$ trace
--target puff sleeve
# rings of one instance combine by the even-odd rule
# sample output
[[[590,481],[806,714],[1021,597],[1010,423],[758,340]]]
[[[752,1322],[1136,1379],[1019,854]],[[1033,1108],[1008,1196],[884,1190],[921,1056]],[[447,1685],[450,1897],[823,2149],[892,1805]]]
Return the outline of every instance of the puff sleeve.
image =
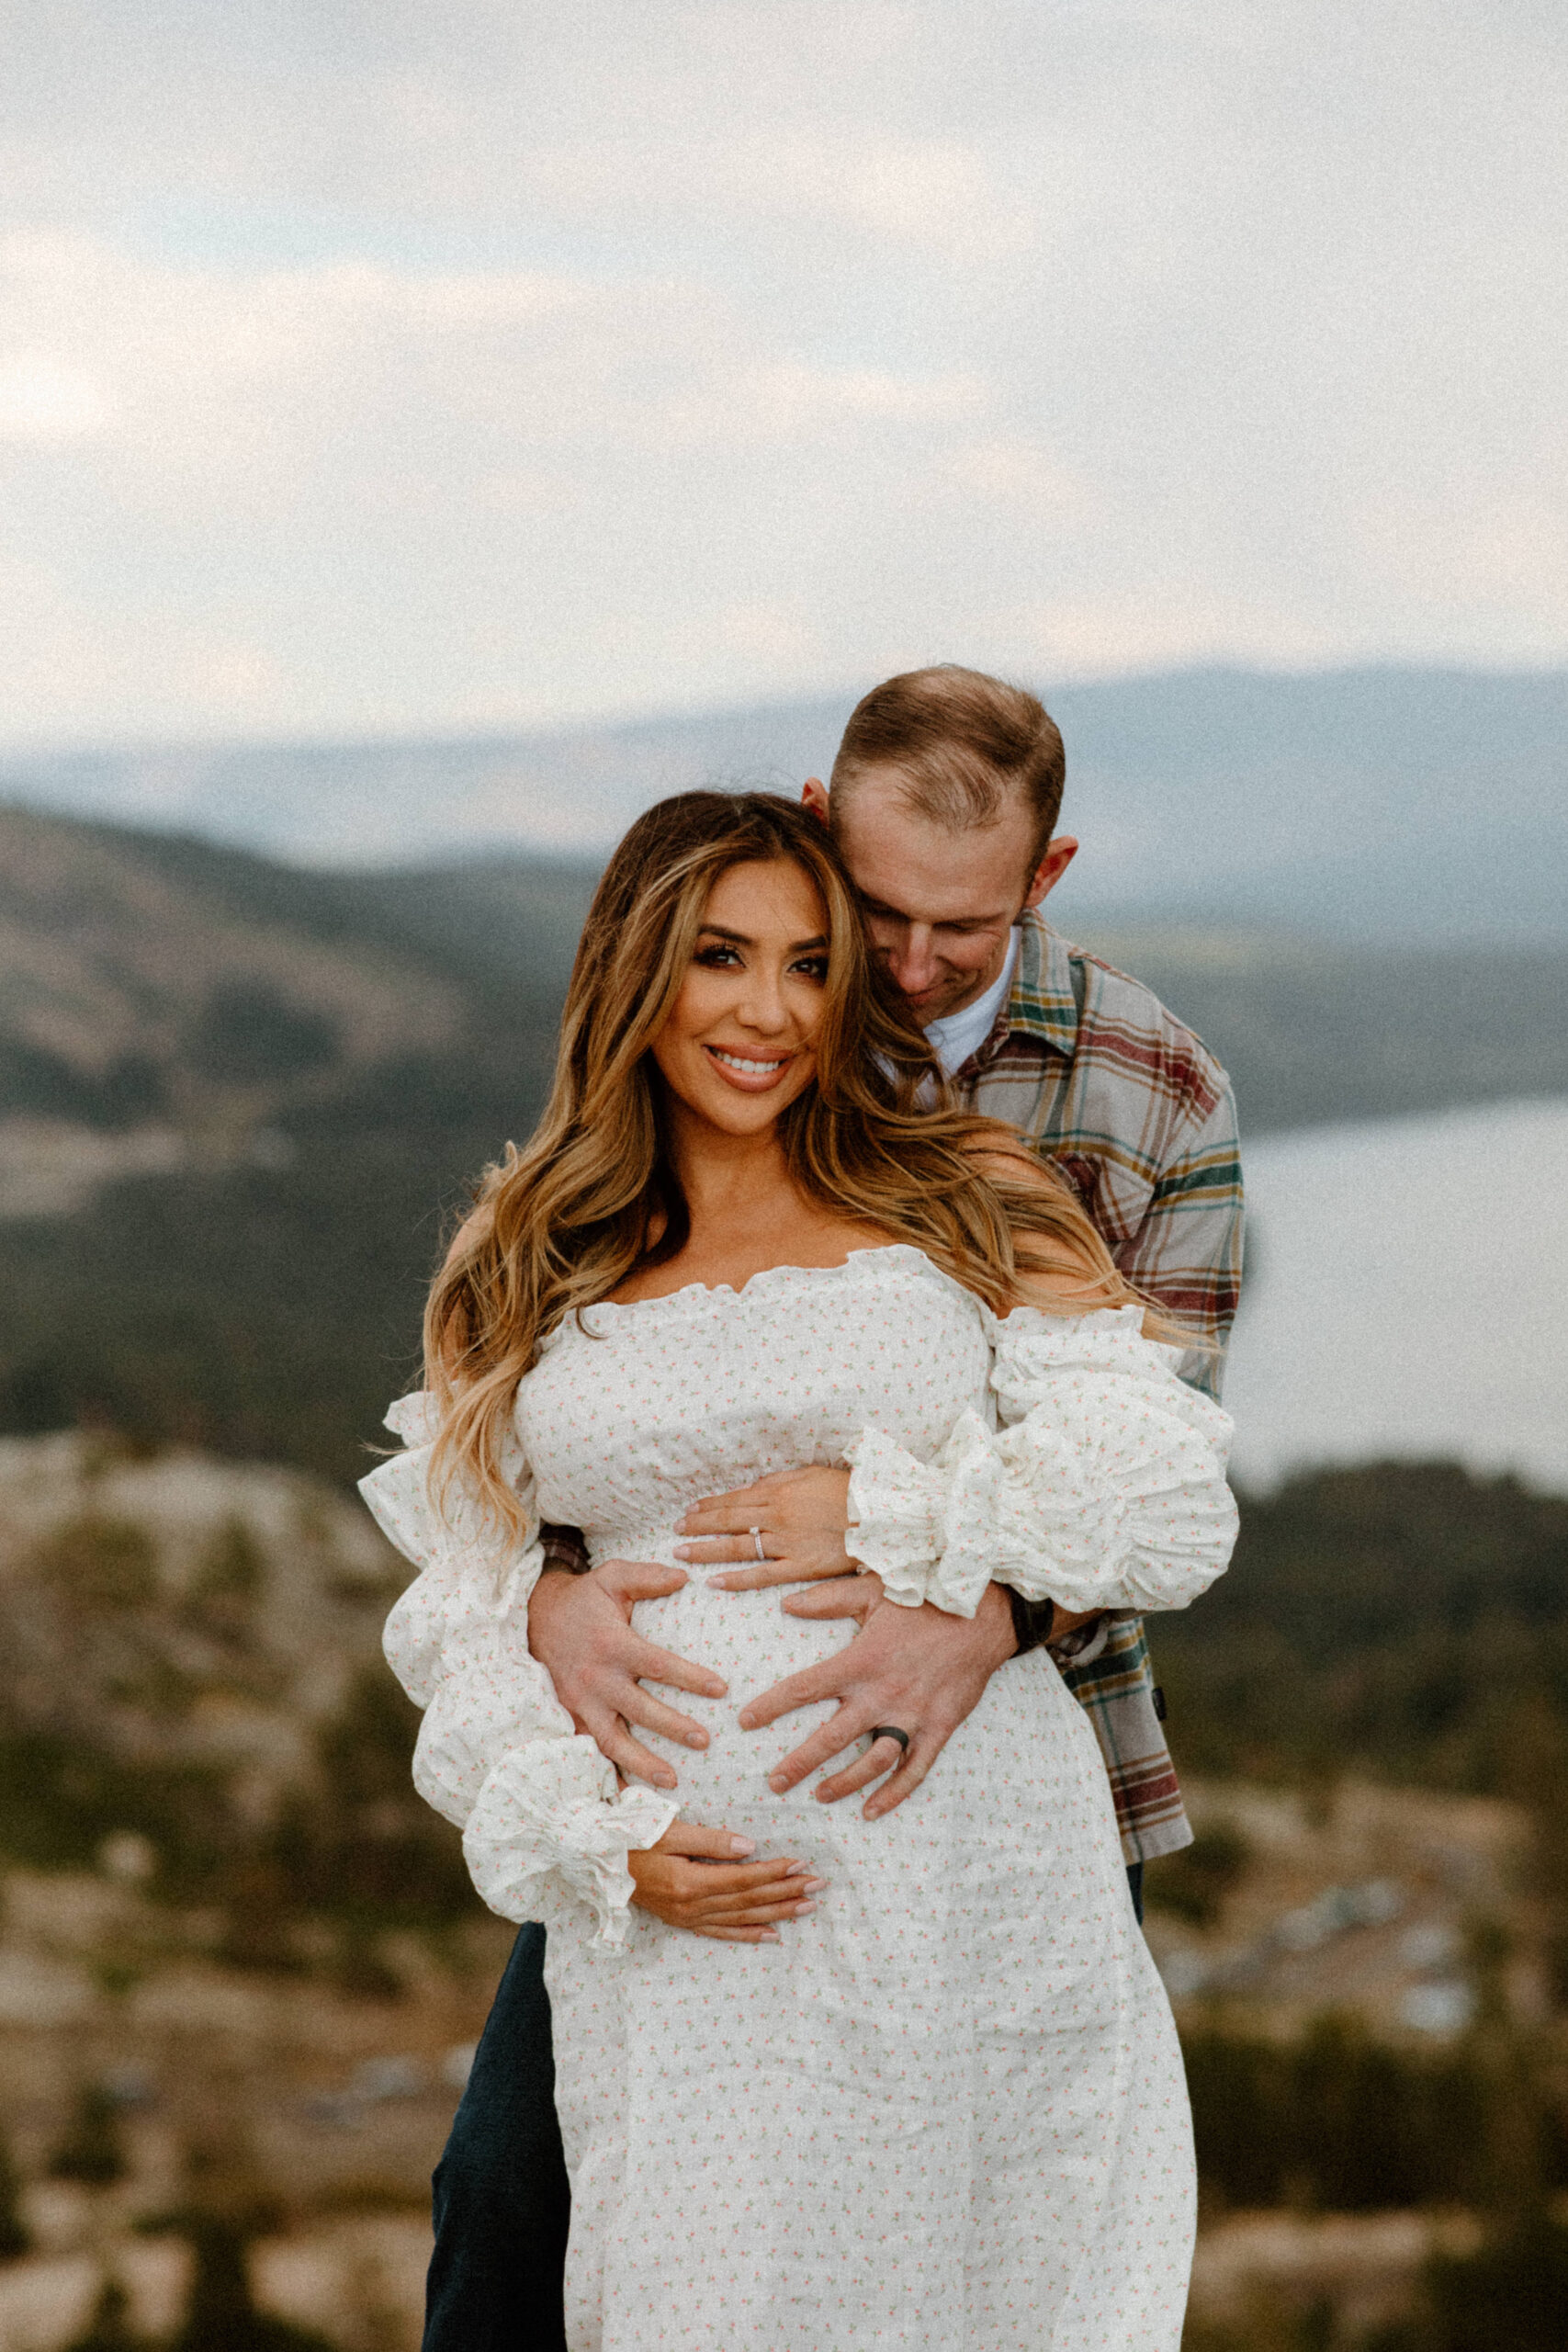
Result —
[[[1006,1319],[987,1316],[998,1427],[976,1411],[964,1413],[933,1461],[923,1462],[874,1429],[863,1430],[851,1449],[849,1553],[881,1575],[887,1598],[908,1607],[928,1600],[953,1613],[973,1617],[989,1580],[1005,1581],[1030,1600],[1051,1599],[1072,1611],[1171,1610],[1186,1606],[1224,1569],[1235,1542],[1238,1514],[1224,1476],[1233,1424],[1217,1404],[1177,1377],[1179,1352],[1144,1339],[1141,1308],[1132,1306],[1071,1317],[1019,1306]]]
[[[420,1571],[392,1610],[383,1635],[388,1662],[423,1714],[413,1759],[414,1784],[425,1801],[463,1830],[465,1856],[477,1890],[492,1910],[518,1921],[529,1916],[539,1880],[553,1870],[597,1910],[601,1945],[623,1944],[632,1885],[626,1852],[653,1844],[677,1815],[678,1802],[647,1788],[619,1788],[615,1770],[591,1738],[578,1734],[527,1642],[527,1604],[545,1562],[531,1478],[513,1437],[502,1459],[525,1516],[524,1533],[503,1543],[472,1502],[457,1493],[439,1510],[429,1492],[429,1469],[437,1427],[432,1398],[423,1393],[398,1400],[386,1419],[406,1446],[360,1482],[360,1492],[386,1536]]]

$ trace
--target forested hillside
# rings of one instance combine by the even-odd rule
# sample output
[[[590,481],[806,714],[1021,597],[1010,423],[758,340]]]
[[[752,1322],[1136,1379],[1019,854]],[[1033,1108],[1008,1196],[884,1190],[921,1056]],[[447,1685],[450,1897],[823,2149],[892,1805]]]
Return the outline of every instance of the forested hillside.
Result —
[[[1548,1773],[1568,1813],[1568,1498],[1535,1494],[1511,1478],[1474,1479],[1450,1463],[1397,1463],[1330,1470],[1289,1480],[1271,1497],[1248,1498],[1233,1566],[1196,1608],[1158,1621],[1158,1662],[1179,1744],[1191,1770],[1301,1784],[1351,1772],[1535,1803]]]
[[[532,1126],[547,1080],[561,996],[594,874],[587,865],[526,859],[385,874],[310,874],[187,839],[0,810],[0,1430],[41,1430],[81,1423],[350,1476],[414,1359],[422,1292],[446,1219],[484,1162]],[[1514,1094],[1568,1092],[1568,955],[1537,951],[1395,955],[1265,934],[1141,928],[1092,933],[1088,941],[1147,978],[1225,1059],[1235,1080],[1245,1132]]]
[[[207,843],[0,813],[0,1856],[11,1957],[40,2002],[79,2004],[98,2040],[79,2051],[51,2025],[11,2030],[7,2109],[26,2189],[10,2244],[59,2165],[107,2165],[120,2124],[102,2086],[130,2068],[196,2179],[211,2146],[245,2139],[245,2210],[311,2217],[355,2187],[374,2140],[383,2199],[417,2194],[450,2115],[442,2051],[473,2037],[498,1961],[449,1831],[411,1791],[412,1713],[378,1658],[378,1626],[399,1569],[344,1490],[413,1368],[427,1272],[476,1170],[536,1117],[592,868],[532,860],[382,875],[310,875]],[[1568,2190],[1568,1504],[1439,1464],[1303,1476],[1245,1506],[1235,1566],[1196,1611],[1154,1628],[1175,1754],[1200,1808],[1200,1844],[1150,1871],[1150,1934],[1181,2011],[1210,2216],[1269,2199],[1345,2207],[1375,2229],[1398,2207],[1467,2205],[1453,2265],[1428,2283],[1432,2310],[1379,2352],[1473,2352],[1439,2314],[1562,2251],[1549,2203]],[[1540,953],[1382,955],[1259,933],[1144,926],[1089,937],[1154,983],[1232,1067],[1246,1131],[1568,1087],[1563,958]],[[1305,2288],[1288,2283],[1265,2321],[1193,2324],[1190,2352],[1335,2352]],[[204,2004],[259,2024],[220,2096]],[[1388,2310],[1414,2310],[1416,2254],[1387,2285]],[[27,2088],[38,2042],[54,2070],[48,2099]],[[1553,2340],[1508,2321],[1520,2352]],[[58,2127],[79,2097],[79,2146]]]
[[[570,869],[540,868],[508,889],[507,924],[523,926],[531,952],[515,953],[513,931],[486,922],[482,883],[456,899],[440,877],[340,878],[305,874],[196,842],[10,814],[0,818],[0,1427],[25,1431],[81,1424],[352,1476],[386,1399],[404,1385],[417,1340],[421,1294],[446,1216],[483,1162],[532,1125],[548,1072],[562,987],[589,884]]]

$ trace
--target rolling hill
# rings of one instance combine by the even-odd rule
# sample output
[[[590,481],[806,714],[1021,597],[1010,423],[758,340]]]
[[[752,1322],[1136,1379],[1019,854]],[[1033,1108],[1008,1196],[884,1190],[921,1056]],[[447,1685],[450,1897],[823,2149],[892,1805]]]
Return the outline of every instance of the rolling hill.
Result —
[[[591,863],[515,858],[383,872],[304,871],[209,842],[16,810],[0,812],[0,1430],[35,1432],[80,1424],[350,1476],[414,1359],[422,1292],[443,1226],[478,1169],[534,1121],[547,1078],[561,994],[594,874]],[[1092,928],[1088,939],[1146,978],[1230,1065],[1247,1132],[1511,1095],[1568,1092],[1568,950],[1363,950],[1297,934],[1163,924]]]
[[[486,946],[483,922],[467,903],[445,921],[439,888],[302,874],[205,843],[6,813],[0,831],[0,1427],[34,1430],[81,1423],[293,1461],[340,1477],[355,1468],[385,1400],[404,1384],[443,1210],[502,1142],[531,1125],[549,1066],[560,985],[584,884],[567,876],[558,922],[540,922],[541,953],[519,962]],[[542,869],[533,899],[547,908],[557,881]]]

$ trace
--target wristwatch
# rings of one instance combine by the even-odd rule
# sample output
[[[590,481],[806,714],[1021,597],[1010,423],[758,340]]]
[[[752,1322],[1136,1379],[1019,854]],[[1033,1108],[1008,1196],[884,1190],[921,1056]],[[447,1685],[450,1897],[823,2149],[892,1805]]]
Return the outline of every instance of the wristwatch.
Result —
[[[1016,1655],[1021,1655],[1047,1641],[1055,1612],[1055,1603],[1048,1599],[1036,1602],[1028,1601],[1010,1585],[1007,1589],[1016,1640]]]
[[[1015,1656],[1043,1645],[1059,1669],[1066,1669],[1085,1658],[1098,1657],[1103,1648],[1108,1630],[1106,1614],[1097,1614],[1066,1630],[1055,1642],[1049,1637],[1056,1605],[1050,1598],[1035,1602],[1027,1601],[1013,1588],[1007,1588],[1016,1639]]]
[[[580,1531],[572,1528],[545,1524],[540,1527],[540,1543],[547,1565],[575,1574],[586,1573],[592,1565]]]

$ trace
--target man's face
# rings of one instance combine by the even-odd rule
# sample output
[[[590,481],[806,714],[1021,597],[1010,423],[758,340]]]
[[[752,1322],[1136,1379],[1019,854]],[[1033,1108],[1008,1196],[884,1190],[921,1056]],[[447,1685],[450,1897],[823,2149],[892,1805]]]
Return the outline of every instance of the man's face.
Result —
[[[1033,862],[1033,823],[1025,807],[1010,803],[996,824],[953,832],[912,811],[899,791],[896,771],[872,771],[858,776],[835,819],[834,832],[859,891],[874,944],[920,1026],[960,1011],[984,994],[1003,967],[1010,928],[1024,907],[1039,903],[1071,860],[1077,843],[1058,835],[1037,865]],[[814,779],[805,794],[807,804],[825,815],[828,797]]]

